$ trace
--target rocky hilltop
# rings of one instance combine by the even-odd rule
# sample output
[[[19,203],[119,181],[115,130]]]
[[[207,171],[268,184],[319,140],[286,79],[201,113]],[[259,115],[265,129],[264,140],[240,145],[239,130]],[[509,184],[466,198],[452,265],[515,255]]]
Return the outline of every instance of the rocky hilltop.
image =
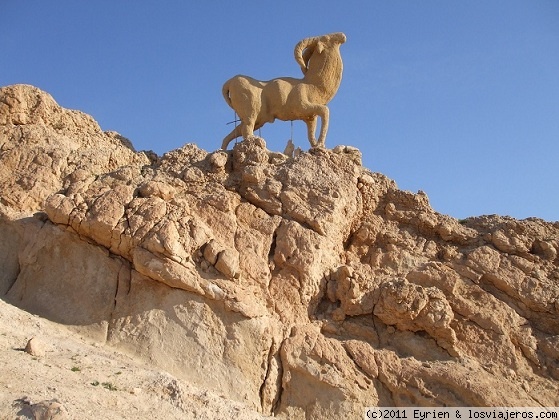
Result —
[[[559,406],[559,223],[488,216],[459,220],[433,211],[425,194],[399,190],[393,181],[362,166],[359,150],[340,145],[331,150],[312,149],[292,157],[267,150],[264,140],[256,137],[233,146],[233,150],[209,153],[190,143],[161,157],[149,152],[136,152],[129,141],[114,132],[104,132],[90,116],[60,107],[49,94],[31,86],[15,85],[0,89],[0,295],[4,301],[48,320],[67,326],[103,348],[111,349],[260,414],[286,418],[360,418],[366,406]],[[12,389],[2,396],[7,404],[23,396],[24,390]],[[66,395],[53,395],[63,404]]]

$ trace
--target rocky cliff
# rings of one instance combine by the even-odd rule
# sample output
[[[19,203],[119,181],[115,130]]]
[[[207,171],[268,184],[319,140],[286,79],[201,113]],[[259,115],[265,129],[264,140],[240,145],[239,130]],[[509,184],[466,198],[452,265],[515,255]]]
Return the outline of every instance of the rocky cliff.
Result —
[[[559,223],[494,216],[457,220],[433,211],[425,194],[399,190],[393,181],[362,166],[359,150],[339,145],[332,150],[311,150],[292,157],[269,151],[260,137],[239,143],[231,151],[205,152],[192,143],[159,157],[150,152],[135,152],[130,142],[114,132],[103,132],[91,116],[61,108],[48,94],[30,86],[16,85],[0,89],[0,296],[9,303],[78,331],[88,338],[267,415],[283,418],[361,418],[365,406],[433,405],[464,406],[559,406]]]

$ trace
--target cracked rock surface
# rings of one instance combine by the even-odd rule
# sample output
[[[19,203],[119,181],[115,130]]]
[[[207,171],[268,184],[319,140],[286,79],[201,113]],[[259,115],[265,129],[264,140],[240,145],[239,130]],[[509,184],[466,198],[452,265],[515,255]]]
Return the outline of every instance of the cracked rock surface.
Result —
[[[9,303],[75,330],[86,337],[264,414],[285,418],[319,418],[362,417],[363,407],[380,405],[519,406],[559,406],[559,224],[536,219],[517,220],[498,216],[481,216],[460,221],[432,210],[426,195],[399,190],[391,179],[362,167],[359,150],[341,145],[331,150],[311,150],[292,157],[269,151],[261,138],[254,137],[236,145],[232,151],[207,152],[190,143],[160,157],[151,152],[136,152],[128,140],[113,132],[103,132],[90,116],[59,107],[49,95],[32,86],[16,85],[0,89],[0,296]],[[63,403],[64,395],[54,396]]]

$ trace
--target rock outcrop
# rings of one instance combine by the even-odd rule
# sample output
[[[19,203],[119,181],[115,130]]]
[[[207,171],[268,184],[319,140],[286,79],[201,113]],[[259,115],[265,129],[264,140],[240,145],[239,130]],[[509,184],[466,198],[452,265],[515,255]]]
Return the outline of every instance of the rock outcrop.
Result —
[[[425,194],[402,191],[389,178],[362,167],[359,150],[341,145],[331,150],[311,150],[292,157],[267,150],[263,139],[254,137],[236,145],[232,151],[205,152],[192,143],[159,157],[150,152],[136,152],[128,141],[114,132],[103,132],[90,116],[59,107],[49,95],[31,86],[16,85],[0,89],[0,296],[14,305],[72,328],[90,338],[261,412],[284,418],[331,418],[362,416],[364,407],[380,405],[519,406],[559,406],[559,224],[536,219],[518,220],[493,215],[459,220],[434,212]]]

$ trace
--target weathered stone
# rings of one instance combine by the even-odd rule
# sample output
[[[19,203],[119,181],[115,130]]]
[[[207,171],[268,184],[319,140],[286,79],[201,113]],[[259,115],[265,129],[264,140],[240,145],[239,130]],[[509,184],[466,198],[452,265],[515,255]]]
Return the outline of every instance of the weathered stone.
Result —
[[[133,151],[131,144],[117,133],[103,132],[90,116],[60,108],[50,96],[33,87],[19,85],[0,89],[0,294],[17,306],[65,325],[94,340],[132,354],[151,365],[278,418],[321,418],[360,417],[365,405],[559,406],[559,367],[557,363],[559,327],[559,224],[535,219],[520,221],[494,215],[460,221],[432,210],[426,194],[400,191],[394,182],[361,166],[360,152],[348,145],[296,154],[289,158],[267,150],[265,140],[254,136],[237,144],[232,152],[207,153],[191,143],[157,158]],[[167,383],[168,392],[181,391]]]
[[[442,291],[434,287],[427,288],[409,283],[404,279],[382,283],[379,300],[374,307],[374,314],[386,324],[395,326],[400,330],[425,331],[435,339],[439,345],[449,352],[453,356],[458,356],[455,346],[457,340],[455,333],[450,326],[454,316],[452,309]]]
[[[227,277],[231,279],[239,277],[239,261],[238,252],[230,249],[224,249],[218,256],[215,264],[215,268],[222,273]]]
[[[203,253],[204,257],[211,265],[215,265],[217,261],[219,255],[223,250],[223,246],[219,244],[216,240],[213,239],[205,245]]]
[[[16,401],[16,403],[20,409],[19,415],[24,416],[27,418],[32,418],[36,420],[65,420],[69,418],[68,411],[59,401],[55,399],[41,401],[34,404],[30,399],[25,398]]]
[[[46,354],[46,350],[45,343],[42,342],[42,340],[36,337],[32,337],[27,343],[25,347],[24,351],[32,356],[39,357],[44,357]]]
[[[211,154],[209,158],[210,164],[211,164],[214,171],[224,170],[228,160],[228,157],[227,153],[223,152],[217,152],[212,154]]]
[[[149,181],[139,186],[139,192],[141,196],[146,198],[154,196],[158,197],[166,201],[170,200],[174,197],[176,193],[175,188],[165,183],[158,181]]]

